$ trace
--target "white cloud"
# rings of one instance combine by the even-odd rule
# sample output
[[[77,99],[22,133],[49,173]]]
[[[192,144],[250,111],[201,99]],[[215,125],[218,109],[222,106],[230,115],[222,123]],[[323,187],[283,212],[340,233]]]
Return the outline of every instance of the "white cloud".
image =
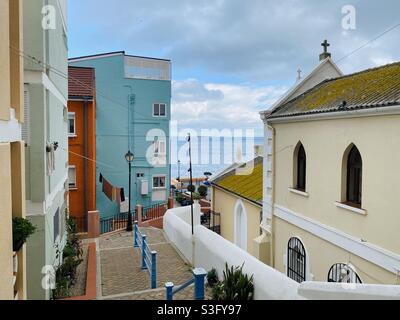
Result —
[[[188,79],[186,80],[173,82],[172,108],[173,120],[177,120],[180,128],[207,129],[222,129],[226,128],[231,129],[241,129],[254,128],[257,134],[261,134],[262,124],[260,119],[259,112],[266,109],[272,105],[288,88],[282,87],[267,86],[257,87],[246,84],[241,85],[208,83],[204,84],[194,79]]]

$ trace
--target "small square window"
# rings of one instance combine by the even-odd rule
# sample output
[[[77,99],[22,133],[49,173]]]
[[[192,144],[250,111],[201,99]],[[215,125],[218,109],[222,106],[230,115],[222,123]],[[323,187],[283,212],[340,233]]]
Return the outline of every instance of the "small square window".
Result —
[[[144,178],[144,173],[137,173],[137,178]]]
[[[164,176],[154,176],[153,179],[153,189],[164,189],[166,186],[166,177]]]
[[[74,166],[69,166],[68,174],[69,180],[69,187],[73,189],[75,189],[77,187],[76,180],[76,167]]]
[[[166,117],[166,104],[154,104],[153,107],[153,116],[158,117]]]
[[[68,114],[68,135],[71,137],[75,137],[76,135],[76,120],[75,113],[71,112],[69,113]]]

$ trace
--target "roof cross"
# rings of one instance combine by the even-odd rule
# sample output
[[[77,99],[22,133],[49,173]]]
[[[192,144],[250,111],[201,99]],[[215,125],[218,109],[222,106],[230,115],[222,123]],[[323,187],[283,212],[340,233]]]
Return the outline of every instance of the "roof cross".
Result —
[[[330,45],[327,40],[323,40],[325,41],[320,45],[324,47],[324,53],[327,53],[328,52],[328,48]]]

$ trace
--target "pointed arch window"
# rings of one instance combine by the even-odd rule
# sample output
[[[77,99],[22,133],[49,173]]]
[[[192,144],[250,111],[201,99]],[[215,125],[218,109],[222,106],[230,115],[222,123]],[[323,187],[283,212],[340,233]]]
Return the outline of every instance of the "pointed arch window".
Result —
[[[302,144],[300,144],[298,148],[297,157],[297,170],[296,189],[297,189],[301,191],[305,191],[306,189],[306,155],[305,150]]]
[[[356,146],[353,146],[350,151],[348,155],[347,164],[347,173],[346,196],[346,201],[350,204],[354,205],[361,208],[362,194],[362,160],[361,155],[359,151]]]

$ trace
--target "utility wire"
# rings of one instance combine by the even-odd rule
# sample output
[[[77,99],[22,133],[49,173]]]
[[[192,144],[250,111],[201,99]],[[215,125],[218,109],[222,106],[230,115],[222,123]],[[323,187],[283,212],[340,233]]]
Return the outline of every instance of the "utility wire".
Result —
[[[375,41],[383,36],[388,33],[400,27],[400,23],[397,23],[397,24],[391,27],[383,32],[372,39],[368,41],[359,47],[350,52],[341,58],[334,62],[339,63],[350,56],[362,49],[371,43]]]

